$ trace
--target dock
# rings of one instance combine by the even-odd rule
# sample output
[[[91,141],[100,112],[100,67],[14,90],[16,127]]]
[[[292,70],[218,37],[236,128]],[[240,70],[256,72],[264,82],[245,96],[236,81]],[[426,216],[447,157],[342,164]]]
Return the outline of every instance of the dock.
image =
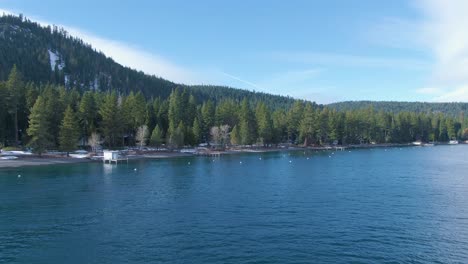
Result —
[[[112,164],[114,161],[116,165],[117,164],[121,161],[127,161],[128,164],[128,157],[124,157],[120,156],[120,152],[118,151],[104,151],[103,161],[104,165],[107,162],[109,162],[109,164]]]

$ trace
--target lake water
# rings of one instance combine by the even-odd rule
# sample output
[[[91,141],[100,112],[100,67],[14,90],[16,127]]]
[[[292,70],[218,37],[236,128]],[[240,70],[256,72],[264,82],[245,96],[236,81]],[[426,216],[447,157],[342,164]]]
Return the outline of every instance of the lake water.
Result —
[[[282,152],[259,154],[241,154],[212,159],[200,157],[139,161],[116,165],[105,165],[97,163],[0,170],[0,263],[351,263],[462,263],[468,261],[468,146],[454,146],[418,147],[361,150],[330,152]]]

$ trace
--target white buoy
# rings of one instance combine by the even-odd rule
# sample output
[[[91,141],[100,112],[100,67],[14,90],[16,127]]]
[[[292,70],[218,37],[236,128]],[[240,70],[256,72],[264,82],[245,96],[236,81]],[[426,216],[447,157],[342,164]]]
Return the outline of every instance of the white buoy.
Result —
[[[242,164],[242,161],[238,162],[241,164]]]
[[[262,160],[261,156],[260,158],[259,156],[259,160]]]
[[[189,165],[192,163],[188,162],[188,166]]]
[[[20,178],[22,176],[20,174],[16,177]]]
[[[331,156],[328,157],[331,158]]]
[[[292,163],[292,160],[289,160],[289,163]]]
[[[307,160],[309,160],[309,157],[307,157]]]
[[[134,168],[134,171],[137,171],[137,168]]]

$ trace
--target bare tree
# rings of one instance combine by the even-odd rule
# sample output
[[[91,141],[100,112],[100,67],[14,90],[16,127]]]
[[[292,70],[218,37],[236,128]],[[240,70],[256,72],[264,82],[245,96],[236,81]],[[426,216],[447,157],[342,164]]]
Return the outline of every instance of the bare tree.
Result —
[[[219,144],[221,139],[220,138],[220,130],[218,126],[213,126],[212,128],[211,126],[210,133],[212,140],[215,144]]]
[[[211,128],[210,132],[212,139],[212,140],[215,144],[225,146],[229,141],[229,132],[230,126],[228,125],[223,125],[219,126],[215,126]]]
[[[147,138],[148,140],[149,133],[147,125],[143,125],[139,127],[138,127],[136,135],[136,140],[140,148],[144,147],[146,144]]]
[[[97,148],[100,147],[101,143],[102,143],[101,138],[99,134],[95,132],[93,132],[89,138],[88,140],[88,144],[91,148],[93,152],[96,152]]]

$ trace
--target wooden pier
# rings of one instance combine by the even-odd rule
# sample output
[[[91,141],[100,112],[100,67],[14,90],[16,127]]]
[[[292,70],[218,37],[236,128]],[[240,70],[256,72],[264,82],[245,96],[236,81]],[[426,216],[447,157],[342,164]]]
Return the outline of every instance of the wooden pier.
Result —
[[[196,155],[202,156],[215,157],[219,157],[223,154],[221,153],[223,152],[219,151],[204,150],[196,152]]]

